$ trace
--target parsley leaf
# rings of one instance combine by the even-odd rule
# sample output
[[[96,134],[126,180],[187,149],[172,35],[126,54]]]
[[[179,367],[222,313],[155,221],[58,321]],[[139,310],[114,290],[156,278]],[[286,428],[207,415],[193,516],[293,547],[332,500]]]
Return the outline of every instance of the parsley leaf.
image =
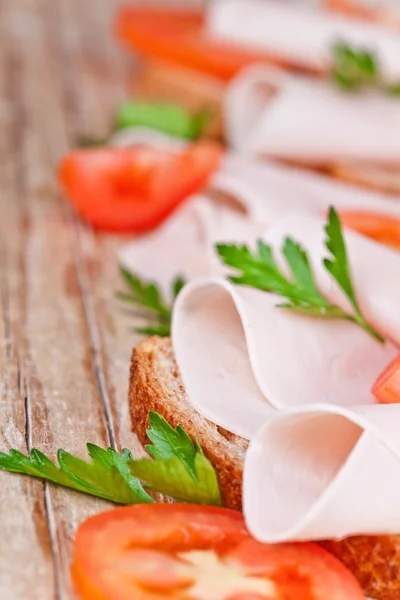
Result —
[[[181,501],[200,504],[221,505],[221,497],[216,474],[212,464],[205,456],[197,440],[193,443],[188,435],[182,427],[178,425],[176,429],[170,426],[166,420],[157,413],[150,411],[149,415],[151,428],[147,430],[147,434],[152,444],[145,447],[155,460],[145,458],[137,461],[132,461],[128,464],[132,474],[145,482],[145,486],[153,490]]]
[[[148,445],[147,449],[154,459],[144,459],[134,460],[129,449],[123,449],[120,454],[112,448],[104,449],[92,444],[86,444],[91,462],[87,462],[61,449],[57,453],[59,467],[50,461],[43,453],[36,449],[32,449],[30,458],[12,448],[8,454],[0,452],[0,469],[7,471],[31,476],[47,480],[53,483],[120,504],[152,503],[154,501],[146,490],[165,494],[181,501],[204,504],[221,505],[221,498],[216,473],[210,462],[204,455],[198,442],[193,443],[182,427],[178,426],[175,431],[158,413],[150,413],[151,429],[147,432],[154,445]]]
[[[189,140],[195,140],[201,135],[211,116],[211,112],[208,109],[195,113],[190,112],[177,105],[131,101],[126,101],[118,108],[116,116],[116,129],[139,126],[145,126],[176,137]]]
[[[159,460],[141,459],[130,464],[131,473],[150,485],[159,492],[172,497],[177,500],[190,503],[220,506],[222,503],[216,474],[210,462],[202,452],[197,451],[194,460],[194,465],[196,481],[194,483],[193,477],[189,472],[182,461],[177,458],[173,458],[165,460]]]
[[[217,245],[217,251],[225,264],[241,271],[241,276],[233,276],[229,278],[232,282],[241,285],[248,285],[269,292],[276,293],[287,299],[287,303],[278,305],[284,308],[295,309],[312,316],[339,318],[346,318],[346,314],[338,307],[325,300],[316,287],[312,275],[307,255],[301,247],[290,239],[286,239],[283,250],[294,280],[290,280],[282,273],[277,265],[273,256],[272,248],[259,239],[258,244],[258,254],[253,252],[246,246],[236,246],[232,244],[227,245],[221,244]]]
[[[335,83],[344,90],[349,91],[355,91],[369,87],[375,88],[389,94],[396,95],[400,95],[400,82],[394,83],[388,83],[383,79],[378,61],[374,54],[370,51],[365,49],[358,49],[349,45],[344,42],[338,42],[332,46],[332,78]]]
[[[379,341],[383,343],[384,339],[365,321],[356,297],[350,274],[350,266],[348,261],[347,252],[343,236],[339,217],[334,207],[330,207],[328,223],[325,228],[327,238],[325,242],[326,247],[330,252],[333,257],[324,259],[324,266],[329,272],[339,285],[346,295],[354,309],[355,313],[353,320]]]
[[[129,293],[123,292],[118,292],[117,297],[121,300],[145,309],[150,319],[156,319],[156,323],[142,328],[137,328],[136,331],[144,335],[156,335],[167,338],[170,334],[172,313],[172,308],[163,297],[161,292],[155,283],[142,281],[137,275],[122,267],[121,266],[120,271],[126,284],[129,289]],[[171,287],[173,301],[177,296],[186,283],[183,277],[178,276],[172,283]]]
[[[147,445],[146,450],[156,459],[166,459],[179,458],[195,481],[197,480],[195,465],[195,460],[197,452],[190,438],[183,428],[179,424],[175,431],[163,417],[152,411],[149,412],[151,428],[147,430],[147,434],[153,445]]]
[[[237,246],[233,244],[218,244],[216,248],[225,265],[232,267],[239,271],[239,275],[228,277],[232,282],[239,285],[246,285],[282,296],[287,301],[277,306],[283,308],[294,309],[310,316],[347,319],[358,324],[379,341],[384,342],[383,338],[365,321],[357,301],[351,279],[346,247],[342,233],[340,219],[332,206],[329,212],[329,220],[326,229],[327,236],[326,245],[332,257],[324,260],[324,266],[337,282],[350,301],[354,309],[354,314],[347,313],[324,298],[315,283],[308,256],[304,249],[297,243],[288,237],[285,241],[282,251],[287,263],[290,273],[290,279],[281,271],[276,262],[271,247],[259,239],[256,252],[252,252],[247,246]]]
[[[0,452],[0,469],[32,476],[47,480],[53,483],[121,504],[131,504],[149,502],[154,502],[145,491],[138,479],[133,477],[129,471],[124,471],[124,466],[131,458],[129,451],[123,450],[120,455],[113,449],[104,450],[96,446],[89,444],[87,446],[89,454],[92,459],[91,463],[75,457],[61,449],[57,453],[59,468],[37,449],[32,449],[30,458],[15,450],[11,449],[9,455]]]

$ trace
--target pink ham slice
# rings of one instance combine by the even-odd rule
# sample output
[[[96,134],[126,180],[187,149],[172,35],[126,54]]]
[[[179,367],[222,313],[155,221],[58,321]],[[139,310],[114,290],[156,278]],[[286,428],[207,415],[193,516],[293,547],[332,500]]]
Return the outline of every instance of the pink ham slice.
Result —
[[[216,423],[251,440],[245,463],[243,492],[245,517],[253,536],[265,542],[337,538],[356,534],[397,533],[400,529],[400,445],[398,431],[400,405],[383,406],[376,404],[368,392],[375,373],[398,351],[391,343],[381,345],[360,328],[347,322],[318,320],[277,309],[275,297],[260,291],[232,285],[218,278],[207,278],[193,282],[183,291],[174,311],[173,340],[179,366],[190,400],[198,411]],[[366,315],[383,334],[388,334],[400,344],[399,320],[400,286],[393,274],[400,271],[400,255],[351,232],[345,234],[357,294]],[[325,276],[321,264],[324,220],[306,214],[291,214],[268,230],[266,240],[278,249],[287,235],[299,240],[311,254],[318,282],[328,297],[346,307],[347,303],[342,294]]]
[[[353,281],[359,303],[366,319],[385,337],[391,339],[396,345],[400,347],[400,253],[352,232],[344,232],[351,266]],[[327,255],[324,246],[323,220],[308,214],[291,214],[278,221],[268,232],[268,240],[276,247],[281,247],[284,238],[288,236],[295,239],[303,245],[309,254],[320,289],[331,302],[339,304],[345,310],[349,310],[349,303],[322,264],[322,258]]]
[[[397,98],[381,92],[353,94],[345,94],[330,83],[297,79],[269,67],[255,66],[242,71],[229,86],[224,101],[224,110],[228,138],[233,148],[237,151],[311,165],[324,166],[340,163],[359,163],[367,167],[371,165],[398,169],[400,165],[400,138],[393,133],[400,127],[400,104]]]
[[[380,405],[345,407],[319,405],[302,407],[277,414],[266,423],[253,439],[246,455],[243,488],[244,512],[249,529],[257,539],[270,543],[284,541],[339,539],[352,535],[397,534],[400,530],[400,438],[398,432],[400,417],[400,405]]]
[[[318,403],[343,405],[367,405],[375,402],[369,391],[375,377],[398,351],[392,343],[381,344],[359,327],[349,322],[311,318],[288,310],[276,308],[279,298],[255,289],[233,285],[220,278],[204,278],[187,286],[176,303],[173,321],[173,343],[182,378],[192,404],[201,414],[238,435],[249,438],[256,432],[264,409],[266,418],[275,409]],[[400,317],[396,306],[400,306],[400,287],[391,274],[400,271],[400,255],[351,232],[346,234],[356,289],[367,318],[385,335],[389,335],[400,345]],[[276,249],[280,248],[287,234],[303,243],[310,252],[318,281],[327,296],[347,310],[349,302],[326,275],[322,266],[324,221],[311,215],[293,214],[279,221],[265,237]]]
[[[400,41],[395,32],[390,32],[384,27],[369,22],[360,22],[327,12],[314,6],[307,7],[302,3],[273,0],[212,0],[208,5],[207,32],[210,36],[252,49],[265,52],[278,58],[316,69],[327,69],[330,64],[332,44],[339,40],[358,47],[373,49],[379,56],[381,67],[385,76],[395,79],[400,78],[400,65],[398,59],[400,52]]]
[[[301,208],[325,217],[329,205],[334,204],[339,209],[374,211],[378,213],[400,215],[400,204],[381,194],[366,192],[330,180],[325,177],[301,170],[266,162],[261,162],[235,154],[228,154],[218,172],[213,178],[212,187],[234,201],[227,204],[214,197],[204,195],[193,197],[154,232],[123,245],[119,252],[119,262],[144,278],[157,281],[167,293],[174,277],[179,273],[189,279],[200,276],[218,274],[220,270],[213,251],[213,244],[219,241],[245,242],[261,236],[267,226],[289,212]],[[139,137],[128,138],[132,143],[145,140],[143,132]]]

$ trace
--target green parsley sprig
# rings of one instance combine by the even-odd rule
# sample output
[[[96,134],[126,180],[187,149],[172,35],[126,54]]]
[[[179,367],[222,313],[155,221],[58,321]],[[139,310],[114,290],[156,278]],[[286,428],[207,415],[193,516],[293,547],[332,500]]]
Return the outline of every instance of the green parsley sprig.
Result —
[[[0,469],[43,479],[55,484],[120,504],[154,503],[154,499],[146,491],[156,492],[167,495],[183,502],[221,506],[221,498],[216,473],[210,462],[205,456],[197,440],[194,443],[182,428],[173,429],[162,416],[150,411],[150,428],[147,433],[153,444],[146,446],[153,459],[146,458],[134,460],[130,451],[125,448],[119,453],[111,448],[105,449],[92,444],[86,444],[91,462],[83,460],[61,449],[57,453],[58,467],[38,450],[33,448],[29,457],[12,448],[8,454],[0,452]]]
[[[200,137],[209,121],[211,116],[211,112],[208,108],[197,112],[192,112],[174,104],[166,104],[135,101],[130,100],[122,103],[118,109],[115,118],[116,130],[124,129],[130,127],[145,126],[175,137],[192,141]]]
[[[364,49],[358,49],[343,42],[338,42],[332,46],[332,56],[333,60],[332,69],[332,77],[334,82],[342,89],[348,91],[357,91],[367,88],[375,88],[392,95],[400,95],[400,82],[394,83],[389,83],[384,80],[380,69],[378,60],[375,55],[371,51]]]
[[[182,140],[193,141],[201,137],[212,116],[212,111],[208,108],[203,109],[196,112],[189,111],[178,105],[129,100],[126,100],[115,111],[114,122],[111,133],[106,137],[97,138],[86,136],[78,136],[75,143],[79,147],[94,147],[107,145],[112,135],[118,131],[133,127],[146,127]]]
[[[127,302],[145,310],[146,315],[156,323],[142,328],[137,328],[136,331],[144,335],[157,335],[162,337],[166,337],[170,336],[171,329],[172,307],[164,298],[158,286],[152,282],[145,282],[135,274],[121,266],[120,270],[122,277],[129,289],[129,293],[123,292],[117,292],[117,297],[122,301]],[[172,283],[171,288],[173,303],[186,282],[183,277],[177,276]]]
[[[287,263],[290,273],[289,278],[281,271],[274,258],[272,248],[261,240],[258,241],[257,251],[253,252],[246,246],[237,246],[233,244],[217,244],[216,249],[224,264],[237,270],[241,274],[228,277],[232,282],[241,285],[246,285],[278,294],[287,300],[277,306],[297,310],[310,316],[332,318],[340,318],[352,321],[359,325],[381,343],[385,340],[366,321],[359,306],[351,279],[349,263],[340,220],[336,211],[332,206],[329,211],[328,223],[325,229],[327,237],[324,243],[331,256],[324,260],[324,265],[348,298],[354,310],[354,314],[347,313],[337,306],[326,300],[318,289],[315,282],[307,253],[299,244],[289,238],[285,239],[282,251]]]

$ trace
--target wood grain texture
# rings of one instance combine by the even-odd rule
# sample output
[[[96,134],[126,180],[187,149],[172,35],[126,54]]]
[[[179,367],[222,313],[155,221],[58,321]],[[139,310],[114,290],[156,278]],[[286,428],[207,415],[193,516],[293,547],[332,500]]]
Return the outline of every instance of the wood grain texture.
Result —
[[[116,249],[124,240],[97,235],[78,221],[59,193],[55,176],[57,163],[78,134],[101,136],[107,133],[116,103],[125,97],[126,61],[113,42],[110,26],[116,3],[108,0],[0,0],[0,450],[8,451],[12,446],[24,452],[35,446],[54,458],[57,447],[62,447],[84,457],[86,441],[118,447],[127,446],[135,453],[141,452],[141,446],[130,431],[127,398],[129,359],[132,347],[137,341],[133,332],[134,320],[113,298],[119,282],[115,256]],[[47,484],[0,471],[0,597],[9,600],[46,600],[75,598],[69,574],[72,540],[77,524],[87,516],[109,507],[107,503]]]

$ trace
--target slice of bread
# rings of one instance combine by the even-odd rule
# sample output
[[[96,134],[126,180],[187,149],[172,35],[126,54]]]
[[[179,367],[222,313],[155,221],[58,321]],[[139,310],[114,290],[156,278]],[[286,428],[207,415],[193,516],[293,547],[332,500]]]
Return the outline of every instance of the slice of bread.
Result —
[[[205,137],[224,141],[222,106],[222,101],[224,90],[224,83],[216,78],[181,67],[167,63],[151,62],[144,62],[135,73],[133,92],[135,96],[154,101],[165,101],[177,103],[190,110],[198,110],[206,107],[211,109],[213,116],[205,132]],[[348,163],[330,165],[324,168],[318,168],[314,169],[334,178],[368,189],[394,195],[400,194],[400,177],[396,169],[387,169],[383,167]],[[306,168],[304,165],[293,162],[294,165]]]
[[[226,431],[200,416],[191,406],[180,378],[170,339],[153,337],[141,342],[132,354],[129,395],[130,409],[133,429],[143,445],[149,442],[146,432],[149,426],[149,410],[159,412],[173,427],[181,424],[191,437],[197,437],[206,455],[212,463],[217,473],[222,494],[224,505],[237,510],[241,509],[241,490],[244,454],[248,445],[247,441]],[[346,564],[361,583],[366,594],[377,600],[400,600],[400,536],[358,536],[339,541],[325,541],[320,543]]]

